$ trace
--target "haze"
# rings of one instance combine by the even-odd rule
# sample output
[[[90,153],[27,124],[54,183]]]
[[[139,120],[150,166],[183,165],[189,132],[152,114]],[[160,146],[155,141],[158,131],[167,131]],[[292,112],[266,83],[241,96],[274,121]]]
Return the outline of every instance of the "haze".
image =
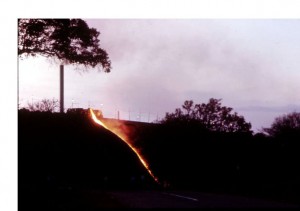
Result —
[[[65,66],[65,108],[78,107],[86,108],[90,107],[102,109],[105,117],[117,117],[118,110],[121,119],[150,122],[163,117],[166,112],[172,112],[183,104],[184,100],[192,100],[196,103],[206,103],[209,98],[223,99],[222,104],[233,108],[248,121],[252,122],[252,130],[257,131],[263,127],[269,127],[276,116],[295,111],[300,112],[300,60],[300,20],[253,20],[171,19],[167,20],[151,19],[134,19],[130,20],[122,19],[87,19],[87,23],[91,27],[97,28],[100,32],[101,47],[107,51],[112,62],[112,72],[108,74],[91,69],[87,72],[76,70],[74,66]],[[59,99],[59,63],[39,57],[19,60],[19,91],[20,107],[26,107],[28,102],[34,102],[46,98],[54,98]]]

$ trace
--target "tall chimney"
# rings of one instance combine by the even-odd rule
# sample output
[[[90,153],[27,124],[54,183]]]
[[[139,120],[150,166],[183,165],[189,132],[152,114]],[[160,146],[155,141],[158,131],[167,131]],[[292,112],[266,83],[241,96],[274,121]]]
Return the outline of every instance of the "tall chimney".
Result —
[[[64,65],[60,65],[60,113],[64,113]]]

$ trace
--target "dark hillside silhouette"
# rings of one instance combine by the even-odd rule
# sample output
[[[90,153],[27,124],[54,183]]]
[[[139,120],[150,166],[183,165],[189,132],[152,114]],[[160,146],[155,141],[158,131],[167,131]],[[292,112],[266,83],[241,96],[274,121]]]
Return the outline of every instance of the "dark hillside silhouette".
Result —
[[[155,185],[153,180],[148,174],[136,156],[126,144],[113,134],[97,125],[86,115],[68,114],[62,114],[46,112],[29,112],[25,110],[19,112],[18,124],[19,154],[19,204],[20,210],[36,209],[43,204],[43,211],[46,205],[57,207],[57,203],[50,200],[58,200],[57,197],[63,193],[63,199],[68,199],[74,192],[89,189],[107,190],[118,189],[128,190],[146,188],[153,188]]]
[[[290,141],[288,136],[278,138],[259,134],[253,135],[248,132],[224,132],[212,131],[195,121],[174,121],[166,123],[152,124],[124,121],[120,121],[133,131],[134,145],[138,147],[148,162],[152,171],[159,179],[166,190],[187,190],[216,193],[241,195],[265,198],[281,201],[286,201],[299,204],[300,188],[300,168],[298,164],[300,157],[299,151],[300,143],[295,140]],[[157,186],[131,150],[113,134],[95,124],[84,112],[63,114],[44,112],[30,112],[26,110],[19,110],[19,202],[20,208],[36,208],[47,205],[48,209],[55,208],[66,200],[76,207],[81,205],[84,209],[88,206],[82,196],[85,190],[128,190],[162,188]],[[33,199],[36,204],[32,207]],[[118,120],[109,120],[115,121],[117,126]]]

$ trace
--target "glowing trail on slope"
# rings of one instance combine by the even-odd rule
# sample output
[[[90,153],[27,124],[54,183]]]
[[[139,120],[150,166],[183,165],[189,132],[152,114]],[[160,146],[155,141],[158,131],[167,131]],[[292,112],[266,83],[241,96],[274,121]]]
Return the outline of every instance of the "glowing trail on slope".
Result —
[[[138,157],[140,161],[143,165],[154,180],[158,183],[160,183],[159,182],[158,178],[154,176],[154,175],[150,169],[148,164],[144,159],[142,156],[135,147],[132,146],[127,139],[127,137],[116,130],[113,127],[111,128],[103,123],[102,121],[97,118],[93,110],[91,108],[90,111],[92,118],[94,121],[96,123],[100,125],[108,130],[112,132],[116,135],[128,145],[135,153]]]

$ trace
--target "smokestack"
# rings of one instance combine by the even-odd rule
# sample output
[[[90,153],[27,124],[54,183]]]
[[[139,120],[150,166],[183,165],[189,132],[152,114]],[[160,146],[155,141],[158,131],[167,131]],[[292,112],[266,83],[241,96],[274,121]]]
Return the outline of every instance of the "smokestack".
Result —
[[[64,65],[60,65],[60,113],[64,113]]]

